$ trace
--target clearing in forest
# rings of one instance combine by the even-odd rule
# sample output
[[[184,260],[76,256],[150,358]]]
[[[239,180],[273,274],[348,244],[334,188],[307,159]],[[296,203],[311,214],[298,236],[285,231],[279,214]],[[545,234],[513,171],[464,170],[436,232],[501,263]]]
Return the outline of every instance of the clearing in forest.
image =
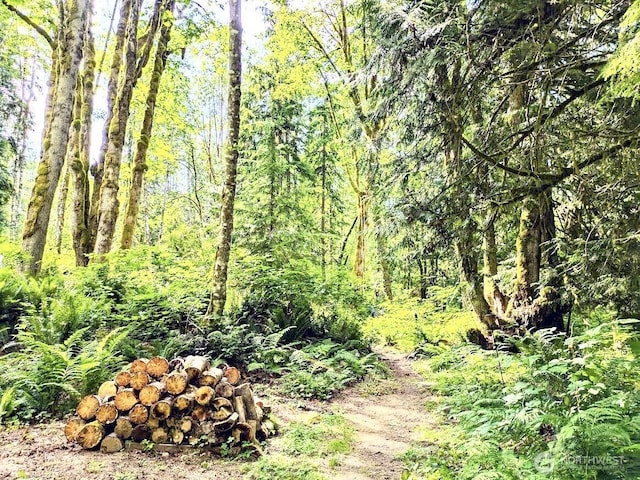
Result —
[[[426,385],[402,354],[389,350],[377,352],[390,368],[389,379],[374,379],[348,389],[329,402],[311,401],[296,401],[265,393],[282,425],[282,434],[267,441],[266,456],[255,462],[238,459],[213,458],[204,453],[174,454],[158,454],[151,452],[121,452],[108,455],[93,451],[85,451],[67,442],[62,431],[63,421],[3,430],[0,435],[0,479],[113,480],[163,480],[177,478],[186,480],[215,479],[350,479],[400,479],[404,467],[399,457],[409,450],[419,428],[438,426],[423,406],[430,395]]]

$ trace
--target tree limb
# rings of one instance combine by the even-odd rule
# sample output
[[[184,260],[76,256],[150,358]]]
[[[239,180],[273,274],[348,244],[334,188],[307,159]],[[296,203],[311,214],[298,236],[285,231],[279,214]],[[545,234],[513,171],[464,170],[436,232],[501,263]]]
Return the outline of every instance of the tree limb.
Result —
[[[31,19],[30,17],[19,10],[14,6],[10,4],[5,0],[1,0],[3,5],[10,11],[17,15],[20,19],[33,28],[45,39],[52,49],[56,48],[55,42],[48,32],[41,26]]]

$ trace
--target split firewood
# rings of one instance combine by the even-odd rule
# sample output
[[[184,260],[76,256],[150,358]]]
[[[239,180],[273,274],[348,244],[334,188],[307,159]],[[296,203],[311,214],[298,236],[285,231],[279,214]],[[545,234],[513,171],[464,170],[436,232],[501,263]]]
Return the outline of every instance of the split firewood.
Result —
[[[165,358],[160,356],[157,356],[150,359],[147,364],[147,373],[153,377],[160,378],[164,375],[169,371],[169,362]]]
[[[80,431],[86,424],[85,420],[81,418],[77,417],[72,417],[66,424],[64,430],[65,436],[69,442],[75,442]]]
[[[223,407],[215,411],[210,411],[208,415],[208,418],[215,421],[220,421],[228,419],[229,417],[232,413],[231,409]]]
[[[138,403],[131,408],[128,415],[129,420],[134,424],[138,425],[146,423],[149,417],[149,412],[148,408],[144,405]]]
[[[161,427],[161,420],[157,418],[153,417],[149,417],[146,423],[146,426],[152,431],[157,428]]]
[[[139,371],[130,374],[130,379],[129,386],[137,391],[141,390],[151,382],[151,378],[147,372]]]
[[[133,429],[133,425],[129,418],[121,417],[116,420],[116,424],[114,430],[114,431],[118,437],[124,440],[128,439],[131,437]]]
[[[114,400],[114,404],[118,410],[122,412],[126,412],[130,410],[137,402],[138,404],[138,399],[133,389],[131,388],[126,388],[120,390],[116,395]]]
[[[90,420],[94,419],[97,411],[101,404],[100,397],[96,395],[87,395],[81,399],[78,405],[77,404],[76,412],[81,419],[86,420]]]
[[[233,428],[236,424],[239,418],[238,413],[234,412],[226,419],[222,421],[214,423],[216,433],[217,432],[224,432]]]
[[[118,387],[128,387],[130,383],[131,376],[130,372],[124,371],[122,371],[117,374],[115,378],[115,382]]]
[[[199,386],[207,386],[214,387],[222,378],[224,373],[222,369],[216,368],[211,368],[203,373],[202,374],[199,379]]]
[[[164,381],[167,392],[172,395],[179,395],[183,393],[186,389],[188,384],[188,380],[186,372],[174,371],[167,375]]]
[[[234,411],[238,413],[239,417],[239,423],[243,423],[246,422],[246,415],[245,411],[243,398],[240,396],[234,396],[233,399],[233,403]]]
[[[103,438],[105,433],[104,427],[99,421],[94,421],[83,426],[77,435],[76,442],[84,449],[92,449],[99,445]]]
[[[247,420],[258,420],[258,414],[254,400],[252,392],[248,383],[244,383],[234,388],[234,395],[237,397],[241,397],[243,400],[245,411],[245,416]]]
[[[111,433],[103,438],[100,444],[100,451],[104,453],[113,453],[121,451],[123,448],[123,442],[115,433]]]
[[[106,381],[101,384],[98,390],[98,396],[103,397],[101,398],[112,397],[117,394],[118,386],[115,382],[111,381]]]
[[[96,420],[105,425],[111,424],[115,422],[119,415],[118,410],[115,405],[113,401],[109,401],[101,404],[97,411],[95,415]]]
[[[150,406],[159,401],[163,392],[165,391],[165,385],[160,382],[154,382],[140,389],[139,398],[141,404],[148,406]]]

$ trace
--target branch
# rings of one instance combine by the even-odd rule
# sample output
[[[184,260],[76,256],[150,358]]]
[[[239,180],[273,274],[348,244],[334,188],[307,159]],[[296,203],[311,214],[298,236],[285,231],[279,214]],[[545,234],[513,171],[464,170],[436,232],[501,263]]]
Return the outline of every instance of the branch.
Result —
[[[22,20],[37,31],[47,42],[53,50],[55,47],[55,42],[53,39],[45,29],[36,23],[27,15],[18,10],[17,8],[10,4],[5,0],[1,0],[3,5],[10,11],[14,13]]]
[[[508,205],[524,199],[528,196],[542,193],[549,189],[554,187],[577,172],[619,152],[620,151],[633,145],[636,140],[632,137],[621,143],[614,145],[607,149],[596,154],[592,155],[581,162],[574,168],[564,167],[558,174],[554,175],[548,182],[538,185],[530,185],[519,189],[517,195],[504,202],[500,202],[501,205]]]

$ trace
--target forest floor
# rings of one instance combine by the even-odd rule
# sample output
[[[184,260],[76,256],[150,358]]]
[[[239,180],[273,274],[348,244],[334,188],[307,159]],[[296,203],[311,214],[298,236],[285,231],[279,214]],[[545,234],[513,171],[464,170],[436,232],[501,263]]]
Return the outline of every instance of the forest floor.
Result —
[[[417,374],[404,354],[385,349],[377,352],[381,359],[388,364],[391,373],[388,379],[372,379],[351,387],[327,402],[293,400],[272,394],[270,388],[255,384],[254,388],[272,407],[282,426],[283,434],[268,439],[263,458],[255,462],[237,459],[215,458],[203,453],[175,454],[159,454],[151,452],[123,452],[112,454],[81,450],[78,446],[69,444],[62,433],[63,422],[53,422],[0,430],[0,479],[63,480],[150,480],[253,479],[306,478],[347,480],[382,479],[400,479],[404,468],[400,457],[419,441],[419,431],[424,428],[438,428],[437,422],[424,407],[430,396],[429,385]],[[333,416],[344,420],[343,429],[346,448],[325,449],[330,439],[312,435],[324,421]],[[294,438],[286,432],[293,425],[303,436],[308,424],[309,438]],[[296,441],[306,443],[307,447],[296,448]]]

